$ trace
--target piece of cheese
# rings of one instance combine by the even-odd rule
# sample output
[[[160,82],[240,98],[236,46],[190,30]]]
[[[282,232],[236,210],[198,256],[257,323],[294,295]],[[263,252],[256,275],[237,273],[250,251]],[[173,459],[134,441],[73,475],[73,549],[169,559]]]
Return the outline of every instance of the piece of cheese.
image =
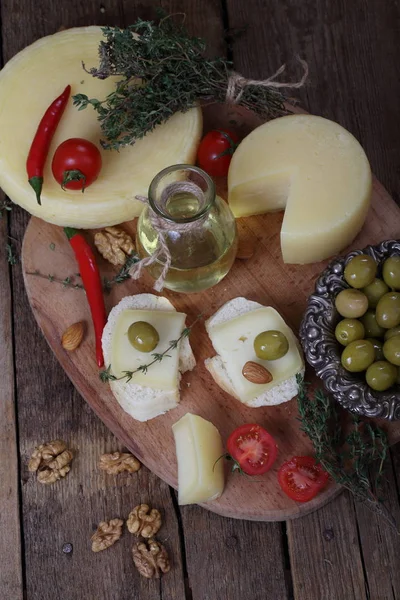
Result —
[[[208,332],[214,348],[220,357],[234,389],[240,399],[245,403],[250,402],[275,386],[300,372],[304,366],[303,360],[294,334],[277,311],[271,307],[262,307],[208,328]],[[289,342],[289,349],[285,356],[279,359],[271,361],[259,359],[256,354],[253,346],[255,337],[262,332],[270,330],[277,330],[283,333]],[[262,365],[272,374],[273,380],[267,384],[256,384],[249,381],[242,375],[243,366],[249,361],[253,361]]]
[[[146,365],[153,360],[153,354],[160,354],[166,351],[172,340],[177,340],[180,336],[184,327],[186,315],[175,311],[135,310],[125,310],[118,315],[112,339],[111,366],[113,375],[120,377],[127,371],[133,371],[142,365]],[[136,384],[159,390],[174,390],[178,387],[179,347],[168,352],[169,356],[161,361],[156,363],[145,373],[141,371],[134,374],[131,381]],[[130,343],[127,335],[130,325],[139,321],[144,321],[151,324],[159,334],[159,343],[152,352],[146,353],[136,350]]]
[[[368,159],[358,141],[346,130],[336,123],[320,117],[308,115],[290,115],[270,121],[251,132],[241,143],[233,155],[228,176],[229,204],[236,217],[252,215],[285,209],[281,233],[281,245],[284,263],[303,264],[322,260],[341,251],[353,240],[363,225],[370,203],[372,178]]]
[[[179,163],[194,163],[198,144],[202,131],[202,116],[200,108],[194,108],[184,113],[178,113],[133,145],[116,151],[102,149],[99,142],[102,136],[96,113],[92,107],[79,111],[73,106],[72,95],[82,93],[91,98],[103,99],[114,90],[116,77],[101,80],[93,77],[82,69],[82,60],[87,68],[98,65],[98,48],[102,35],[100,27],[86,27],[67,30],[39,40],[15,56],[0,73],[0,185],[12,201],[20,205],[32,214],[52,223],[84,228],[93,228],[116,224],[129,220],[139,215],[143,205],[135,199],[135,195],[147,195],[149,185],[154,176],[165,167]],[[74,137],[82,137],[95,143],[101,152],[103,165],[97,180],[82,193],[78,191],[63,191],[52,175],[51,164],[55,150],[62,141]],[[53,139],[45,167],[42,206],[38,205],[33,191],[27,180],[26,161],[31,143],[41,118],[50,104],[64,89],[67,84],[71,85],[71,97]]]
[[[178,466],[178,501],[180,505],[205,502],[216,499],[222,494],[224,487],[224,469],[222,460],[218,460],[224,453],[221,437],[216,427],[210,422],[197,415],[188,413],[172,426],[175,441]]]

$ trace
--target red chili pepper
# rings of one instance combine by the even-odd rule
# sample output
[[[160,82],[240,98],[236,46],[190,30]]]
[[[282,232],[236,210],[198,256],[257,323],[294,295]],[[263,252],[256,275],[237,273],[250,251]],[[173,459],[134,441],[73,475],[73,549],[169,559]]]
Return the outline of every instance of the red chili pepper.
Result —
[[[43,182],[43,170],[53,136],[55,132],[65,108],[71,92],[71,85],[67,86],[61,95],[53,101],[46,111],[41,120],[31,145],[27,160],[26,167],[28,176],[28,180],[35,192],[38,204],[41,205],[41,194]]]
[[[101,340],[104,327],[107,320],[101,279],[93,251],[81,233],[77,230],[73,228],[65,227],[64,231],[73,249],[79,266],[80,274],[86,293],[87,298],[91,312],[95,332],[96,348],[96,357],[98,366],[102,367],[104,363]]]

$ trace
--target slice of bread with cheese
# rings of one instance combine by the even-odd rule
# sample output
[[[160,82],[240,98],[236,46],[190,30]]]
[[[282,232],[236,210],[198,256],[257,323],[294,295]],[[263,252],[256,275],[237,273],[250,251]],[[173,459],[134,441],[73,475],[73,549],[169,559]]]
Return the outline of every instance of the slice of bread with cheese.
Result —
[[[185,326],[186,314],[177,312],[168,299],[150,294],[140,294],[123,298],[110,312],[107,323],[103,331],[102,342],[105,363],[112,375],[124,378],[117,380],[110,380],[110,387],[115,397],[123,409],[138,421],[147,421],[177,406],[180,400],[179,388],[181,373],[194,369],[196,362],[187,336],[181,339],[176,349],[171,349],[160,362],[156,362],[146,370],[136,371],[129,382],[124,375],[124,371],[135,371],[139,366],[147,365],[154,360],[153,354],[160,354],[166,351],[172,341],[179,338]],[[154,326],[159,335],[159,342],[152,352],[142,352],[137,350],[130,344],[127,333],[130,325],[138,321],[145,321]]]
[[[296,380],[296,374],[304,374],[304,361],[297,338],[277,311],[271,307],[267,307],[242,297],[238,297],[226,303],[206,322],[206,328],[217,355],[215,357],[206,359],[205,366],[216,382],[222,389],[248,406],[255,407],[276,405],[290,400],[298,394],[298,386]],[[269,330],[277,330],[282,332],[287,338],[289,345],[288,354],[277,360],[262,360],[257,357],[253,346],[255,337],[260,333]],[[243,367],[248,360],[262,365],[274,376],[270,383],[258,384],[248,381],[242,374]]]

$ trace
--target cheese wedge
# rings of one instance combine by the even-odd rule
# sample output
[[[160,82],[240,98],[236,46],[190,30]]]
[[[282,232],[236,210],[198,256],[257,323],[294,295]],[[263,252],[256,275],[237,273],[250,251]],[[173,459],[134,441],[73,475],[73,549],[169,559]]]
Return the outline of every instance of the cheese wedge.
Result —
[[[205,365],[215,380],[222,388],[245,404],[254,407],[274,405],[290,400],[297,394],[298,388],[295,376],[304,372],[304,362],[298,342],[293,332],[274,308],[262,306],[261,304],[239,297],[228,302],[219,309],[206,323],[206,328],[217,355],[205,361]],[[269,361],[258,358],[254,349],[254,340],[259,333],[270,330],[278,330],[286,336],[289,346],[287,354],[280,359]],[[262,365],[272,374],[273,378],[271,382],[266,384],[255,384],[246,379],[242,373],[243,367],[249,360]]]
[[[130,324],[136,320],[147,320],[156,327],[161,341],[153,352],[161,352],[167,348],[171,340],[178,339],[184,325],[185,315],[176,312],[172,304],[165,298],[149,294],[140,294],[125,297],[110,312],[102,337],[102,342],[105,364],[110,367],[112,374],[120,375],[126,370],[131,371],[141,365],[148,365],[153,359],[152,354],[138,352],[130,345],[126,334]],[[136,420],[147,421],[177,406],[180,400],[179,386],[181,374],[195,367],[196,362],[190,346],[189,340],[186,336],[179,343],[176,349],[171,350],[163,360],[152,365],[145,373],[139,372],[134,374],[130,381],[125,379],[110,381],[111,391],[123,409]]]
[[[319,261],[339,252],[351,242],[360,230],[366,217],[370,203],[372,178],[368,160],[358,141],[346,130],[336,123],[320,117],[308,115],[291,115],[270,121],[251,132],[241,143],[233,155],[228,176],[229,204],[236,217],[252,215],[285,209],[281,233],[281,248],[284,262],[301,264]]]
[[[102,149],[99,143],[102,136],[96,113],[91,107],[81,111],[74,107],[71,97],[53,139],[46,164],[41,207],[37,204],[34,192],[28,182],[25,165],[29,149],[38,125],[46,109],[69,83],[72,88],[71,95],[82,93],[91,98],[103,99],[114,89],[116,78],[96,79],[82,69],[82,60],[87,68],[98,65],[98,46],[102,36],[100,27],[85,27],[67,30],[39,40],[15,56],[0,73],[0,185],[12,201],[20,205],[32,214],[52,223],[84,228],[93,228],[116,224],[129,220],[140,214],[143,205],[135,199],[135,195],[147,195],[149,185],[154,176],[165,167],[179,163],[194,163],[202,129],[202,116],[200,107],[173,115],[170,119],[130,147],[123,148],[120,152]],[[82,193],[78,191],[63,191],[52,175],[51,163],[54,152],[61,142],[72,137],[81,137],[96,143],[102,155],[103,166],[98,179]]]
[[[222,460],[217,461],[224,453],[221,437],[216,427],[210,422],[197,415],[188,413],[172,426],[175,441],[178,466],[178,501],[180,505],[206,502],[216,499],[222,494],[224,487],[224,469]]]

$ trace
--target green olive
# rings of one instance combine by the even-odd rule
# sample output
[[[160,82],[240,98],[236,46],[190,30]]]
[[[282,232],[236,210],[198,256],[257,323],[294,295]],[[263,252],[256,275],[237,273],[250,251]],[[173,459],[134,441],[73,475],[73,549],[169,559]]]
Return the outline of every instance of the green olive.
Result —
[[[386,331],[384,335],[384,339],[385,341],[397,335],[400,335],[400,326],[397,326]]]
[[[377,268],[377,264],[371,256],[362,254],[354,257],[347,264],[344,271],[344,278],[351,287],[359,289],[367,286],[372,283],[376,276]]]
[[[360,319],[363,324],[365,329],[365,333],[366,337],[370,337],[377,338],[383,337],[385,331],[377,322],[376,314],[374,310],[368,310]]]
[[[400,256],[392,256],[387,259],[383,264],[382,273],[384,281],[389,287],[396,290],[400,290]]]
[[[391,329],[400,325],[400,293],[394,292],[390,292],[381,297],[376,308],[376,319],[378,324],[385,329]]]
[[[362,290],[367,297],[368,301],[369,308],[375,308],[377,305],[379,300],[385,293],[389,292],[389,288],[383,280],[376,277],[371,283]]]
[[[384,343],[383,348],[384,358],[394,365],[400,366],[400,336],[394,336],[389,339]]]
[[[393,365],[386,361],[378,361],[369,366],[366,372],[366,379],[367,383],[373,390],[380,391],[384,391],[391,387],[396,382],[397,374],[397,368]]]
[[[159,335],[157,331],[150,323],[143,321],[138,321],[131,324],[127,333],[129,341],[136,350],[146,353],[153,351],[159,343]]]
[[[343,290],[336,296],[335,303],[336,308],[341,316],[348,318],[359,318],[367,311],[368,305],[368,300],[364,293],[359,290],[351,289],[352,288]]]
[[[356,340],[358,341],[351,342],[344,350],[341,357],[342,366],[347,370],[351,372],[360,372],[365,370],[375,361],[375,353],[373,344],[369,341],[365,340]]]
[[[380,361],[384,359],[383,350],[383,343],[382,341],[375,338],[367,338],[367,340],[371,342],[373,344],[375,352],[375,361]]]
[[[289,346],[288,340],[282,332],[274,330],[268,330],[270,331],[265,331],[257,335],[254,341],[254,349],[258,358],[265,360],[276,360],[282,358],[288,352]]]
[[[335,336],[338,342],[345,346],[354,341],[359,340],[364,338],[365,332],[364,327],[362,323],[356,319],[342,319],[337,325],[335,331]]]
[[[399,366],[397,373],[396,383],[400,385],[400,368]]]

